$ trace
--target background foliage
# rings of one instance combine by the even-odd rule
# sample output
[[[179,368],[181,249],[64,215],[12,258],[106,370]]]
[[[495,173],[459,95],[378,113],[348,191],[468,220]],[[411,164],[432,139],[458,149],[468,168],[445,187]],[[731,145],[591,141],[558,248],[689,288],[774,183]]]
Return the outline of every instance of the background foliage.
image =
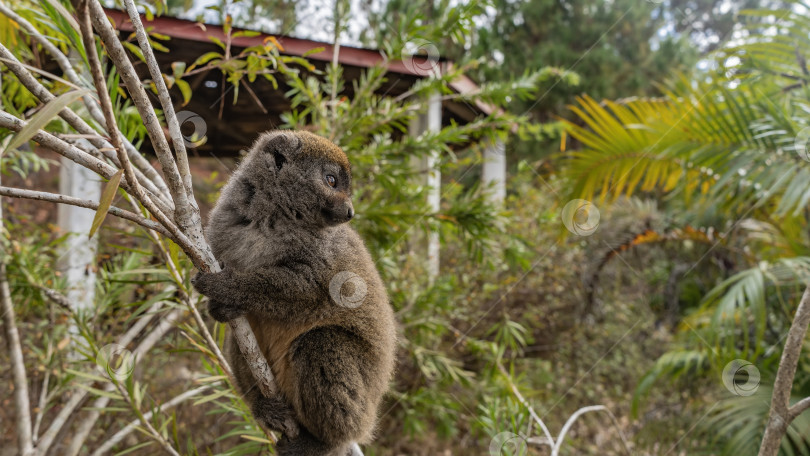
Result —
[[[416,84],[410,97],[394,100],[375,94],[386,78],[386,64],[365,71],[350,101],[341,97],[346,85],[340,65],[314,72],[305,60],[285,58],[273,47],[251,50],[250,57],[278,70],[271,76],[286,85],[293,108],[285,115],[283,128],[305,128],[333,139],[352,157],[358,229],[366,240],[382,274],[401,326],[398,374],[382,410],[378,438],[365,454],[483,454],[499,432],[538,437],[527,403],[556,434],[579,407],[603,404],[617,420],[600,413],[583,415],[568,432],[562,454],[626,454],[623,438],[634,454],[752,454],[761,438],[782,341],[810,271],[810,246],[807,234],[809,110],[807,85],[808,5],[802,3],[699,1],[583,1],[391,2],[336,2],[329,11],[327,37],[379,48],[395,61],[413,40],[426,40],[482,85],[477,98],[502,107],[504,112],[415,137],[406,135],[408,122],[425,110],[424,95],[436,91],[450,96],[451,73]],[[65,392],[81,387],[101,412],[81,452],[96,450],[139,412],[153,411],[153,426],[185,453],[250,454],[272,451],[239,397],[234,393],[182,304],[192,267],[172,243],[156,240],[130,225],[107,220],[100,233],[98,300],[87,312],[71,312],[43,295],[43,288],[60,290],[65,286],[55,269],[64,235],[35,216],[38,206],[4,200],[4,255],[25,348],[26,363],[43,426],[63,404]],[[275,33],[318,31],[318,18],[305,15],[313,2],[257,1],[216,3],[206,10],[194,2],[144,3],[154,12],[190,15],[234,25],[253,24]],[[99,350],[139,324],[130,349],[158,322],[172,317],[177,323],[124,380],[111,379],[94,370]],[[509,195],[503,208],[491,205],[478,183],[482,141],[494,136],[508,138]],[[80,69],[85,50],[75,32],[52,2],[14,1],[12,6],[65,52],[74,49]],[[36,188],[53,183],[57,162],[23,147],[2,154],[3,184]],[[588,238],[569,235],[559,214],[567,202],[578,197],[595,202],[601,216],[598,231]],[[436,213],[425,204],[426,189],[411,160],[438,151],[443,178],[442,208]],[[762,376],[752,396],[735,395],[720,382],[725,365],[737,358],[754,364]],[[13,21],[0,14],[1,41],[28,65],[42,66],[44,54]],[[2,67],[2,107],[21,118],[33,116],[39,103]],[[144,140],[144,128],[111,71],[107,74],[119,123],[136,146]],[[810,454],[810,417],[803,415],[794,423],[782,445],[784,454]],[[429,281],[420,251],[430,230],[442,233],[441,276]],[[152,453],[156,443],[143,431],[114,445],[118,453]],[[804,350],[793,391],[797,399],[810,395],[810,363]],[[214,201],[223,176],[198,175],[199,200]],[[156,408],[177,393],[206,386],[195,399],[163,412]],[[198,63],[224,70],[235,81],[252,75],[212,58]],[[54,74],[42,73],[37,79],[56,94],[69,90]],[[181,89],[193,67],[166,76]],[[47,125],[47,131],[70,133],[58,118]],[[220,342],[224,327],[205,320]],[[55,452],[66,451],[72,440],[65,435]],[[12,135],[0,130],[0,140],[6,146]],[[11,447],[15,439],[8,433],[2,446]],[[506,134],[515,123],[519,134]]]

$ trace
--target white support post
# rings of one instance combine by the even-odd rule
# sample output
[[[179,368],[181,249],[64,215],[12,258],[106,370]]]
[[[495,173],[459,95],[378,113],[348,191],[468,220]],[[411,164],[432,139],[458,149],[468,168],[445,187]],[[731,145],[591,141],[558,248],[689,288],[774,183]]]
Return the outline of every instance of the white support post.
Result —
[[[506,195],[506,162],[505,145],[502,139],[493,139],[484,146],[483,157],[484,160],[481,179],[485,188],[489,190],[488,194],[490,202],[498,206],[502,206]]]
[[[62,232],[68,234],[58,265],[67,282],[68,289],[66,295],[70,302],[76,306],[75,312],[93,307],[96,276],[95,269],[97,246],[97,238],[88,236],[95,214],[94,210],[63,204],[58,206],[58,224]],[[63,157],[61,160],[59,190],[61,194],[96,201],[100,200],[101,190],[99,177],[93,172]]]
[[[432,213],[436,213],[440,210],[441,194],[441,173],[438,168],[439,160],[439,154],[437,150],[418,160],[414,160],[414,166],[420,174],[424,175],[424,184],[429,188],[427,199],[428,206]],[[413,136],[418,136],[426,131],[439,131],[442,127],[442,112],[441,97],[437,92],[429,96],[427,100],[427,111],[414,119],[409,128],[409,133]],[[440,240],[438,232],[429,232],[427,238],[427,270],[432,281],[439,275],[440,249]]]

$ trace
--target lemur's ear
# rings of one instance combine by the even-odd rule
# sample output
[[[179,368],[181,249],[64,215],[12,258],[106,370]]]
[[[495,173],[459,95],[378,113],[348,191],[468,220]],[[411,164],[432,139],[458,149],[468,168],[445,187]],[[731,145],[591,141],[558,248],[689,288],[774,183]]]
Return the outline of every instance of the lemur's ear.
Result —
[[[298,150],[301,146],[299,138],[293,132],[280,131],[276,131],[268,134],[262,149],[266,153],[272,153],[276,168],[280,171],[289,158],[291,154]]]

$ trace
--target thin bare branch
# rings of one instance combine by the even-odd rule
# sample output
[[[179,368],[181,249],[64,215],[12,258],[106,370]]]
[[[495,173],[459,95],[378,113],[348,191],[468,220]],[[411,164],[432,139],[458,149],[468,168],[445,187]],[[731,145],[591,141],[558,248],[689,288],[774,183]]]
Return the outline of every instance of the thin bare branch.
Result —
[[[63,156],[95,172],[108,179],[117,171],[114,167],[48,133],[41,130],[31,138],[42,145],[53,150]],[[207,264],[202,253],[196,246],[191,243],[186,235],[178,229],[179,228],[171,222],[166,228],[172,234],[172,238],[185,252],[195,264]],[[0,126],[18,132],[25,126],[25,122],[5,112],[0,111]],[[129,192],[129,185],[124,182],[121,186]]]
[[[801,414],[808,409],[810,409],[810,397],[805,397],[794,404],[790,407],[789,412],[789,419],[792,421]]]
[[[176,211],[176,219],[184,233],[186,233],[202,254],[204,261],[192,260],[197,267],[205,271],[218,271],[219,267],[202,233],[202,224],[189,199],[194,200],[193,195],[187,195],[181,190],[184,185],[176,164],[173,160],[161,128],[139,79],[101,6],[97,0],[91,0],[87,3],[90,8],[92,23],[104,43],[111,58],[115,64],[141,115],[169,183],[175,203]],[[229,324],[237,342],[263,394],[270,396],[278,392],[271,369],[260,349],[250,326],[245,316],[232,320]],[[294,438],[298,433],[298,425],[293,419],[285,423],[285,434]],[[143,26],[139,18],[132,23],[137,35],[145,37]],[[155,64],[150,70],[158,75],[155,79],[163,78]],[[160,95],[169,99],[168,92]],[[229,47],[226,51],[226,57],[229,53]],[[173,110],[169,103],[168,110]]]
[[[93,403],[90,411],[83,419],[81,424],[78,429],[74,431],[69,447],[64,454],[67,456],[75,456],[79,454],[87,438],[101,415],[101,409],[105,408],[110,402],[110,397],[100,396]],[[135,355],[146,353],[171,329],[182,314],[182,309],[176,308],[164,315],[158,325],[148,334],[142,340],[133,352]],[[128,335],[134,338],[134,334],[131,330],[116,342],[122,345],[126,345],[125,343]],[[111,391],[116,387],[110,382],[104,390]],[[136,366],[141,356],[134,356]]]
[[[160,162],[175,204],[175,219],[184,233],[188,234],[193,241],[195,248],[200,250],[203,257],[209,260],[202,263],[209,264],[214,263],[213,256],[204,241],[201,224],[192,224],[193,216],[190,202],[183,181],[173,157],[161,125],[153,108],[140,79],[137,74],[102,7],[97,0],[91,0],[87,2],[93,27],[101,38],[111,59],[115,65],[143,121],[149,137]]]
[[[131,422],[108,439],[98,448],[90,456],[100,456],[111,450],[117,444],[136,429],[140,420],[134,420]],[[215,385],[205,385],[185,392],[177,396],[162,404],[158,407],[157,411],[161,413],[174,407],[211,389]],[[153,410],[143,415],[148,421],[153,417]]]
[[[83,402],[88,395],[87,391],[76,389],[68,400],[51,423],[46,431],[37,441],[37,445],[35,450],[36,454],[42,456],[46,454],[61,430],[68,423],[74,412]]]
[[[116,166],[120,168],[120,163],[117,156],[116,149],[103,138],[102,147],[96,147],[85,138],[77,137],[81,135],[75,135],[56,133],[56,137],[101,160],[108,160]],[[147,183],[146,188],[147,194],[158,207],[169,219],[173,218],[174,209],[171,200],[160,193],[155,193],[155,190],[149,190],[155,185],[148,185],[149,181],[141,171],[136,167],[134,171],[140,183]]]
[[[544,432],[545,436],[553,448],[554,440],[550,431],[544,422],[537,414],[529,402],[524,397],[517,386],[513,381],[511,376],[499,361],[496,366],[507,381],[513,393],[520,403],[526,407],[529,413],[532,418]]]
[[[185,143],[169,92],[150,43],[145,31],[135,4],[133,0],[123,0],[132,24],[141,50],[153,82],[157,88],[158,98],[165,115],[169,132],[175,152],[178,169],[188,196],[192,211],[196,212],[199,219],[199,212],[193,194],[192,182],[187,153]]]
[[[16,431],[20,453],[26,455],[32,452],[33,446],[30,409],[27,379],[19,335],[16,325],[14,311],[6,275],[6,266],[4,261],[0,261],[0,309],[3,313],[2,317],[12,365],[12,374],[14,389],[14,400],[16,415]]]
[[[768,421],[759,451],[759,456],[776,456],[788,427],[798,413],[794,417],[790,410],[790,399],[791,391],[803,342],[810,324],[810,286],[808,286],[803,294],[787,336],[775,380],[774,385]],[[803,404],[799,407],[809,408],[809,404]]]
[[[0,43],[0,57],[20,82],[24,86],[43,103],[49,102],[56,97],[36,80],[6,47]],[[113,147],[89,125],[69,108],[65,108],[59,114],[69,125],[82,135],[86,135],[93,146],[100,150]],[[148,178],[139,170],[142,177],[138,179],[153,193],[159,195],[163,194],[154,181]],[[164,207],[160,208],[170,213],[173,211],[171,201],[164,196],[158,202]],[[119,166],[117,157],[113,154],[104,154]]]
[[[19,24],[22,29],[26,31],[32,39],[39,43],[55,60],[69,81],[78,86],[87,86],[85,82],[76,72],[66,55],[61,52],[47,37],[38,32],[35,27],[8,7],[4,2],[0,1],[0,13]],[[129,141],[125,141],[127,152],[129,157],[159,189],[158,193],[169,196],[169,190],[162,177]],[[89,95],[84,97],[84,103],[94,120],[104,125],[104,117],[95,99]]]
[[[123,169],[126,179],[129,184],[129,190],[162,225],[167,227],[172,225],[172,221],[161,211],[156,206],[140,185],[128,157],[122,140],[123,136],[120,132],[116,121],[111,99],[108,91],[98,55],[94,52],[87,52],[90,69],[99,98],[107,129],[117,153],[118,159]],[[85,2],[80,2],[79,23],[85,48],[91,50],[95,48],[95,41],[93,37],[89,11]]]
[[[180,456],[176,449],[172,446],[164,436],[157,431],[151,423],[140,410],[135,402],[128,392],[120,382],[114,380],[113,383],[138,418],[139,421],[151,436],[153,440],[163,447],[165,451],[173,456]]]
[[[97,210],[100,203],[90,200],[86,200],[59,194],[7,187],[0,187],[0,195],[10,197],[52,202],[52,203],[65,204]],[[171,239],[175,238],[163,226],[151,220],[146,219],[135,213],[113,206],[111,206],[108,212],[112,215],[134,222],[143,227],[149,229],[154,230]]]

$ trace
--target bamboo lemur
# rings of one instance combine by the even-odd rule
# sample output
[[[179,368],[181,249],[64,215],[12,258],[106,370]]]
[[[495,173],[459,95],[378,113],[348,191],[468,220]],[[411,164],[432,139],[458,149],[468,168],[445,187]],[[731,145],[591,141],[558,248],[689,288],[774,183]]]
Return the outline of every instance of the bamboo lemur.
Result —
[[[209,297],[209,314],[221,323],[245,314],[275,375],[280,397],[264,397],[231,334],[228,338],[226,351],[238,384],[255,417],[278,431],[286,418],[293,416],[304,428],[298,438],[281,440],[277,448],[280,455],[345,455],[351,442],[366,443],[372,439],[379,405],[393,373],[396,341],[395,319],[380,277],[362,240],[347,223],[353,216],[350,165],[344,152],[330,141],[307,132],[273,131],[261,135],[223,190],[205,231],[217,259],[225,266],[219,273],[199,273],[193,281],[197,291]],[[339,283],[349,277],[348,284]]]

